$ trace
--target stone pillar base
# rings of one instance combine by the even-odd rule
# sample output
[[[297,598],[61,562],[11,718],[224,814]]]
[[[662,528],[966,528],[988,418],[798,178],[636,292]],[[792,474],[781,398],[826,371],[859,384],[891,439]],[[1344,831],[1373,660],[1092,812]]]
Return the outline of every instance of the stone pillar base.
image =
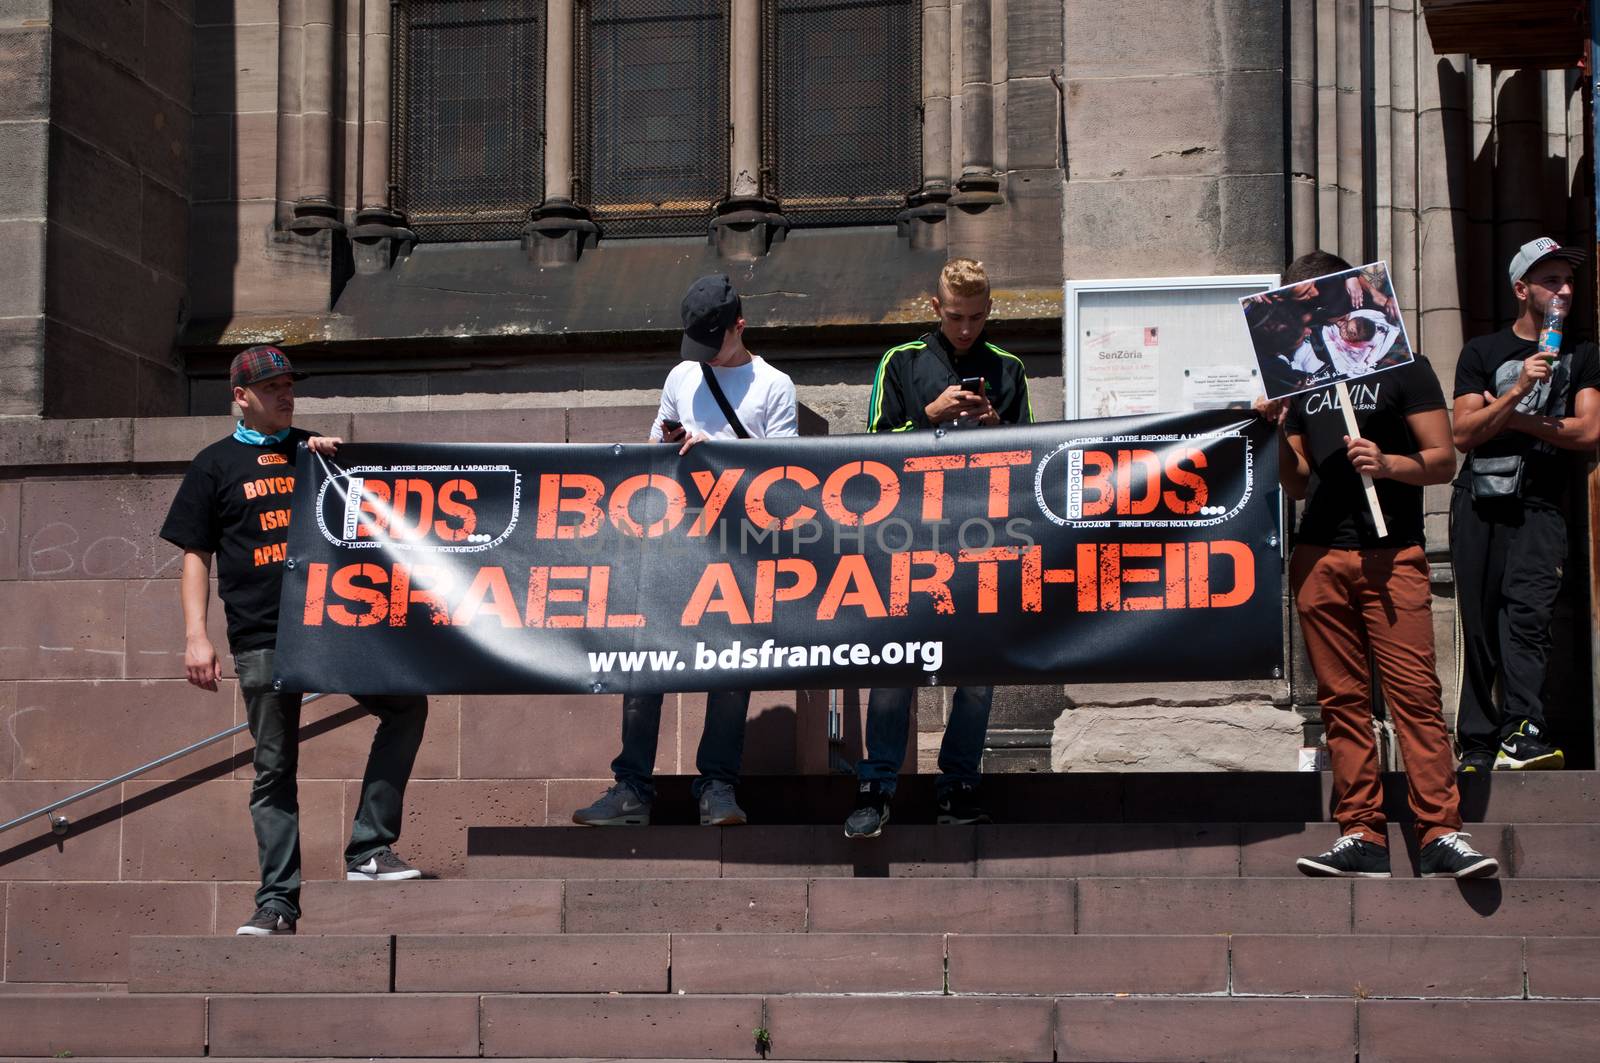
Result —
[[[787,218],[779,212],[775,201],[759,197],[730,198],[719,206],[717,215],[711,223],[711,241],[722,258],[751,262],[766,255],[775,243],[782,243],[789,226]]]
[[[895,217],[898,235],[909,240],[910,249],[921,251],[945,249],[948,244],[948,228],[945,224],[948,212],[947,201],[951,196],[947,188],[928,188],[908,196],[907,207]]]
[[[554,267],[576,263],[584,250],[594,248],[600,231],[584,209],[565,199],[550,199],[530,213],[530,221],[522,229],[522,246],[530,261],[541,267]]]
[[[1000,193],[1000,182],[998,177],[992,173],[966,173],[957,182],[957,192],[949,198],[950,205],[971,211],[981,210],[989,206],[1004,203],[1004,198]]]
[[[405,226],[404,214],[387,207],[364,207],[356,213],[355,225],[347,232],[352,245],[355,272],[360,275],[384,272],[409,253],[416,241],[415,233]]]
[[[339,208],[331,200],[318,196],[301,198],[294,203],[293,217],[289,224],[289,229],[296,234],[311,235],[324,230],[340,232],[346,228],[339,218]]]

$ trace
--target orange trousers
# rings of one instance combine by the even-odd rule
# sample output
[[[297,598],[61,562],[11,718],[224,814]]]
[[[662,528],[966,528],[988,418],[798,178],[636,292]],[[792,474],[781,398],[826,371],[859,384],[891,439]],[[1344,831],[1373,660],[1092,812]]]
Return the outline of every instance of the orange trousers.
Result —
[[[1441,707],[1441,689],[1436,670],[1428,566],[1422,547],[1356,550],[1299,545],[1290,558],[1290,580],[1310,660],[1314,669],[1333,774],[1334,814],[1343,834],[1386,845],[1386,826],[1368,666],[1370,647],[1406,770],[1409,800],[1422,845],[1460,828],[1459,801],[1450,742]]]

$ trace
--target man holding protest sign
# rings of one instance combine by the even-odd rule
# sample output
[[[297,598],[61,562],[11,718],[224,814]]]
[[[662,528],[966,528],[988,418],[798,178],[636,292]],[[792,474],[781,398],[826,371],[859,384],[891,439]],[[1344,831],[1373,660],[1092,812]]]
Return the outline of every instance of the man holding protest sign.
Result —
[[[1259,412],[1280,425],[1280,481],[1289,496],[1306,501],[1288,574],[1314,672],[1334,777],[1335,816],[1342,835],[1328,851],[1296,861],[1301,872],[1312,876],[1389,877],[1390,868],[1368,664],[1370,649],[1402,751],[1421,846],[1420,871],[1426,877],[1485,877],[1498,872],[1497,862],[1472,850],[1463,833],[1435,662],[1428,563],[1423,553],[1423,485],[1447,482],[1453,471],[1449,421],[1441,389],[1426,359],[1419,356],[1398,367],[1258,404]],[[1355,273],[1346,261],[1317,251],[1290,264],[1284,278],[1288,290],[1343,290],[1338,275]],[[1363,476],[1375,482],[1380,513],[1369,512]]]
[[[1591,451],[1600,437],[1600,356],[1594,344],[1563,342],[1562,321],[1573,297],[1574,267],[1586,261],[1585,253],[1541,237],[1522,246],[1510,264],[1510,280],[1519,303],[1519,316],[1507,329],[1468,342],[1459,359],[1455,382],[1455,446],[1468,456],[1454,485],[1451,513],[1451,550],[1464,643],[1464,673],[1457,727],[1464,773],[1499,769],[1560,769],[1564,753],[1546,740],[1542,690],[1551,643],[1550,626],[1567,554],[1565,498],[1578,453]],[[1495,680],[1502,684],[1502,704],[1495,703]]]
[[[892,348],[880,358],[869,401],[868,432],[1034,423],[1023,361],[987,340],[986,326],[992,303],[988,275],[979,261],[957,257],[943,267],[930,303],[940,327],[915,341]],[[844,824],[847,838],[877,837],[888,820],[897,777],[905,754],[915,693],[914,688],[877,688],[870,693],[867,718],[867,755],[857,765],[859,800]],[[972,824],[990,821],[975,799],[993,687],[956,687],[938,762],[937,819],[940,824]]]
[[[200,452],[190,466],[169,511],[160,536],[184,551],[180,587],[187,643],[185,657],[187,681],[206,690],[217,691],[222,668],[206,631],[212,555],[218,557],[218,589],[227,618],[228,635],[255,749],[250,811],[258,846],[261,881],[254,915],[236,931],[241,936],[295,934],[301,881],[297,778],[301,693],[274,688],[274,658],[296,449],[302,442],[316,455],[333,456],[342,441],[293,428],[295,370],[279,348],[259,345],[236,355],[229,369],[233,398],[243,415],[231,435]],[[357,696],[356,700],[379,718],[345,855],[350,880],[386,881],[421,877],[391,850],[401,830],[404,792],[424,733],[428,707],[423,695]]]
[[[682,360],[668,375],[649,440],[681,446],[679,454],[708,439],[797,437],[797,403],[792,379],[744,347],[742,304],[727,275],[704,276],[691,287],[680,305],[684,331],[680,349]],[[654,796],[652,777],[659,733],[663,694],[626,695],[623,702],[622,749],[611,766],[615,782],[597,801],[572,813],[574,822],[591,826],[648,825]],[[696,759],[699,776],[693,784],[701,825],[735,825],[747,822],[735,796],[743,747],[750,691],[713,691],[707,695],[706,717]]]

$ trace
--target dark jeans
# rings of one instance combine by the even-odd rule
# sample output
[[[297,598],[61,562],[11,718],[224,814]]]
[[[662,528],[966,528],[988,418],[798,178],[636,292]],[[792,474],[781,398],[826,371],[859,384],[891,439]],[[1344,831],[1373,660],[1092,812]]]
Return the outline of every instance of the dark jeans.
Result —
[[[866,731],[867,756],[857,764],[858,780],[878,782],[885,794],[893,795],[906,749],[916,691],[912,688],[874,688],[869,697]],[[981,760],[994,689],[987,687],[957,687],[939,755],[936,790],[943,791],[957,784],[977,785],[981,777]]]
[[[1457,606],[1463,630],[1463,677],[1457,726],[1462,752],[1491,751],[1525,720],[1544,728],[1542,692],[1552,642],[1550,628],[1567,553],[1567,532],[1564,514],[1553,507],[1530,501],[1475,505],[1468,490],[1456,487],[1452,500],[1450,549],[1457,587]],[[1502,704],[1496,705],[1493,688],[1497,675],[1501,682]]]
[[[236,654],[234,660],[246,706],[249,729],[255,741],[254,761],[255,775],[249,807],[258,846],[261,886],[256,894],[256,906],[273,908],[289,918],[300,918],[301,862],[297,779],[301,693],[276,691],[272,688],[274,649],[259,649]],[[370,751],[345,859],[347,867],[356,866],[392,844],[400,834],[404,793],[425,728],[428,702],[424,696],[357,696],[356,700],[380,720]]]
[[[696,765],[699,775],[691,790],[697,798],[709,782],[720,781],[736,786],[741,764],[750,691],[720,691],[707,694],[706,718],[697,752]],[[664,696],[660,694],[625,695],[621,727],[622,749],[610,766],[616,781],[626,783],[645,801],[653,801],[655,790],[652,780]]]

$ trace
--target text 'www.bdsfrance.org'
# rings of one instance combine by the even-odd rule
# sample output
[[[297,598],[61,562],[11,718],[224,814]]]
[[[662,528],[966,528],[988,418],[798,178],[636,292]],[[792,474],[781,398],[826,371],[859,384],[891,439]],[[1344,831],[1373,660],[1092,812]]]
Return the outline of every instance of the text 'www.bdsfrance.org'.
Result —
[[[942,666],[943,641],[913,641],[891,642],[878,646],[861,643],[796,646],[780,645],[771,639],[757,645],[746,645],[738,641],[718,650],[697,641],[692,660],[684,659],[678,650],[607,651],[587,653],[594,674],[685,671],[732,671],[783,668],[811,668],[835,666],[914,665],[929,673],[937,672]]]

